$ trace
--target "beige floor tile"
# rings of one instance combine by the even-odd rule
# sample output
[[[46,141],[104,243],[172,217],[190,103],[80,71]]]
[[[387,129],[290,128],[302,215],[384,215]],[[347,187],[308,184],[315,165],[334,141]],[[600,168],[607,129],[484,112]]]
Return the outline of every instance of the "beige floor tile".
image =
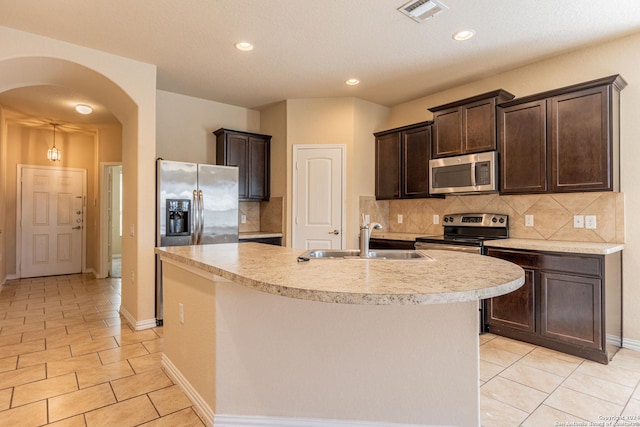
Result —
[[[120,402],[85,414],[88,427],[109,427],[114,426],[123,427],[136,426],[142,423],[159,418],[158,414],[148,397],[145,395]]]
[[[83,323],[75,325],[68,326],[67,328],[70,334],[80,332],[80,331],[87,332],[92,329],[98,328],[102,328],[107,326],[104,320],[94,320],[92,321],[87,321]]]
[[[72,417],[56,422],[47,424],[47,427],[86,427],[84,415],[78,415],[73,417]]]
[[[25,324],[29,323],[46,321],[51,320],[59,320],[63,318],[63,316],[61,312],[56,313],[33,314],[26,315],[25,317]]]
[[[122,324],[127,323],[120,317],[116,318],[105,319],[105,324],[106,322],[107,326],[113,326]]]
[[[608,365],[604,365],[594,362],[586,361],[579,367],[578,371],[585,374],[630,387],[635,387],[640,381],[640,371],[637,371],[624,368],[618,367],[611,363]]]
[[[0,373],[8,371],[14,370],[17,368],[17,364],[18,356],[14,356],[12,357],[11,357],[0,359]]]
[[[521,363],[516,363],[505,370],[500,374],[500,376],[536,389],[546,393],[552,393],[566,378]]]
[[[146,341],[142,343],[149,352],[149,353],[153,353],[162,352],[164,348],[164,339],[162,338],[158,338],[160,339],[155,339],[151,341]]]
[[[109,337],[116,337],[124,335],[133,333],[133,331],[128,325],[124,324],[120,324],[118,325],[110,326],[106,326],[98,328],[94,328],[89,331],[93,339],[97,339]]]
[[[18,369],[11,371],[0,373],[0,389],[2,389],[44,379],[46,378],[46,368],[45,363],[24,368]]]
[[[588,425],[587,420],[581,419],[570,414],[558,410],[545,405],[542,405],[534,411],[522,424],[523,427],[566,426],[571,422],[577,423],[574,425]]]
[[[0,320],[0,328],[10,328],[14,326],[24,325],[24,318],[25,317],[22,316],[18,317],[11,317],[7,319]]]
[[[489,347],[486,345],[480,346],[480,359],[489,362],[505,367],[507,367],[519,360],[523,356],[513,353],[497,348],[493,347]]]
[[[23,427],[40,426],[47,423],[47,401],[40,401],[31,404],[0,412],[0,426],[18,426]]]
[[[2,411],[6,410],[10,408],[12,395],[13,390],[10,388],[6,388],[8,389],[0,390],[0,411]]]
[[[60,347],[74,345],[91,344],[93,341],[90,335],[87,331],[82,332],[78,332],[72,333],[62,336],[58,336],[46,338],[47,349],[52,349]]]
[[[171,414],[150,422],[141,425],[141,427],[174,427],[178,426],[183,427],[204,427],[204,424],[191,407],[178,412]]]
[[[47,362],[47,376],[50,378],[57,376],[75,372],[82,370],[97,369],[101,367],[102,365],[98,356],[96,353],[92,353],[84,355],[78,356]]]
[[[121,401],[137,396],[164,388],[173,385],[172,381],[166,376],[162,370],[158,369],[159,370],[150,371],[139,374],[111,382],[112,387],[118,400]]]
[[[484,382],[488,381],[497,375],[505,369],[504,367],[481,359],[480,362],[480,379]]]
[[[42,380],[15,387],[12,402],[12,407],[20,406],[40,400],[56,396],[74,391],[78,389],[75,373]]]
[[[136,343],[138,344],[134,344],[102,351],[98,353],[103,364],[107,364],[135,357],[143,356],[149,354],[148,350],[140,343]]]
[[[558,359],[577,364],[580,364],[584,359],[579,357],[542,347],[536,347],[535,353],[547,355]]]
[[[481,423],[482,427],[510,427],[519,426],[522,421],[524,421],[529,414],[528,413],[496,400],[489,398],[482,398],[480,403],[481,409]]]
[[[33,322],[17,326],[13,326],[5,328],[4,327],[0,333],[2,335],[14,334],[41,330],[45,329],[45,322],[41,321]]]
[[[65,359],[71,357],[69,347],[62,347],[49,350],[47,350],[25,354],[18,357],[18,367],[20,368],[35,365],[52,361]]]
[[[579,371],[577,371],[572,374],[564,381],[563,386],[616,404],[624,406],[634,392],[634,388],[626,386],[599,378],[587,375]]]
[[[598,417],[619,415],[623,411],[623,406],[614,404],[565,387],[561,386],[548,397],[544,404],[577,417],[590,421],[597,421]]]
[[[630,399],[626,405],[622,413],[626,421],[635,421],[640,426],[640,400],[636,399]]]
[[[58,327],[56,328],[49,328],[37,331],[30,332],[26,332],[22,334],[22,342],[27,342],[42,339],[59,337],[63,337],[68,335],[65,327]]]
[[[163,416],[192,406],[192,404],[180,387],[177,384],[151,393],[148,395],[160,415]]]
[[[155,327],[157,328],[153,328],[154,332],[160,337],[164,337],[164,332],[163,327]]]
[[[532,412],[536,408],[548,397],[548,394],[519,383],[497,376],[492,379],[482,386],[480,392],[481,396],[497,400],[528,413]]]
[[[96,386],[80,390],[51,398],[48,401],[49,421],[58,421],[76,415],[116,403],[115,397],[109,384],[102,384]]]
[[[18,344],[25,341],[22,340],[22,336],[23,334],[18,333],[16,334],[12,334],[8,335],[0,336],[0,346],[3,346],[13,344]]]
[[[486,343],[484,346],[488,348],[495,348],[507,351],[518,355],[523,356],[534,350],[536,346],[526,343],[502,337],[498,337]]]
[[[85,354],[93,352],[97,352],[117,347],[118,345],[116,341],[113,337],[109,337],[101,339],[94,340],[90,343],[78,344],[71,344],[71,351],[74,356],[79,355]]]
[[[138,374],[153,370],[161,369],[162,353],[154,353],[147,355],[133,358],[129,358],[128,361],[133,368],[137,375]]]
[[[142,331],[131,333],[133,334],[126,334],[116,338],[121,346],[125,346],[131,344],[137,343],[154,340],[160,337],[155,333],[153,329],[148,329]]]
[[[80,325],[84,323],[84,318],[81,316],[76,316],[72,317],[66,317],[62,319],[56,320],[50,320],[46,321],[46,327],[51,328],[63,326],[69,326]]]
[[[537,368],[541,370],[565,377],[569,375],[580,365],[581,361],[569,361],[561,358],[555,357],[555,355],[549,353],[538,351],[540,349],[536,349],[525,356],[521,359],[520,363]]]
[[[130,364],[125,360],[119,362],[97,367],[90,369],[78,370],[76,374],[80,388],[84,388],[103,383],[134,375],[135,373]]]

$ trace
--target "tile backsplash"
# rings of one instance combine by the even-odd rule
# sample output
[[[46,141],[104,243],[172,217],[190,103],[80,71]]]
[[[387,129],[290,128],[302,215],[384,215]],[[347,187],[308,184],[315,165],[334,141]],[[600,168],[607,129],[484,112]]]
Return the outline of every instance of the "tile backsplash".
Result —
[[[269,201],[265,202],[255,202],[243,201],[239,202],[239,232],[282,232],[283,217],[283,197],[271,197]],[[242,223],[241,218],[243,214],[246,218],[246,222]]]
[[[443,234],[442,219],[444,214],[457,213],[496,213],[509,215],[510,237],[515,238],[572,241],[619,243],[624,243],[624,194],[615,192],[595,192],[593,193],[580,193],[502,196],[497,194],[456,196],[448,196],[444,199],[424,199],[377,201],[374,197],[366,196],[360,197],[360,213],[368,213],[373,221],[380,222],[386,231],[436,235]],[[595,215],[597,219],[596,229],[573,228],[573,215]],[[530,227],[525,226],[525,215],[533,215],[534,225]],[[439,215],[440,224],[434,224],[434,215]],[[397,222],[398,215],[402,215],[402,224]]]

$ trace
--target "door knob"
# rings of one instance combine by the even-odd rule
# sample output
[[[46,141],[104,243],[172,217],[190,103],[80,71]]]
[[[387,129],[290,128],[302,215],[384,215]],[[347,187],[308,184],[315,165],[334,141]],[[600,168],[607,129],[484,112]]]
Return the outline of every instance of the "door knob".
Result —
[[[328,235],[329,234],[337,235],[339,234],[339,230],[337,229],[332,230],[334,231],[329,231]]]
[[[78,210],[77,209],[76,214],[80,215],[82,213],[80,212],[82,211]]]
[[[72,229],[77,230],[81,229],[81,226],[75,226],[77,227],[72,227]]]

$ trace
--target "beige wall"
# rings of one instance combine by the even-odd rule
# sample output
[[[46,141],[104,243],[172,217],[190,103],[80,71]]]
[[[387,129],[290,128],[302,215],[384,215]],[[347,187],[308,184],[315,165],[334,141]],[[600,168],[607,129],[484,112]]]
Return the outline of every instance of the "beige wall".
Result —
[[[636,165],[640,155],[640,128],[637,124],[637,114],[640,109],[640,69],[636,52],[640,52],[640,33],[625,38],[583,49],[500,74],[449,90],[414,100],[393,107],[386,127],[389,128],[431,119],[427,108],[500,88],[504,89],[519,97],[620,73],[629,84],[621,93],[621,190],[624,194],[626,226],[625,239],[626,245],[623,255],[623,285],[624,339],[635,348],[640,348],[640,310],[636,309],[640,301],[640,247],[637,243],[640,238],[640,225],[634,219],[640,215],[640,189],[637,185],[640,180],[640,168]]]
[[[157,91],[156,150],[157,156],[168,160],[216,164],[216,141],[213,132],[220,128],[227,128],[237,130],[253,132],[260,132],[260,115],[258,111],[159,90]]]

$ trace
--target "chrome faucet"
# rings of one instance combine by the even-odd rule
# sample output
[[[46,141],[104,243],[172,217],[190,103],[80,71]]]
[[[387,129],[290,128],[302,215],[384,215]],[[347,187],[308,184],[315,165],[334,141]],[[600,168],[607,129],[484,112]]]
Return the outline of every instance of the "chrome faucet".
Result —
[[[365,214],[362,214],[362,221],[360,227],[360,258],[369,258],[369,242],[372,230],[376,229],[382,229],[382,225],[376,222],[372,223],[368,223]]]

